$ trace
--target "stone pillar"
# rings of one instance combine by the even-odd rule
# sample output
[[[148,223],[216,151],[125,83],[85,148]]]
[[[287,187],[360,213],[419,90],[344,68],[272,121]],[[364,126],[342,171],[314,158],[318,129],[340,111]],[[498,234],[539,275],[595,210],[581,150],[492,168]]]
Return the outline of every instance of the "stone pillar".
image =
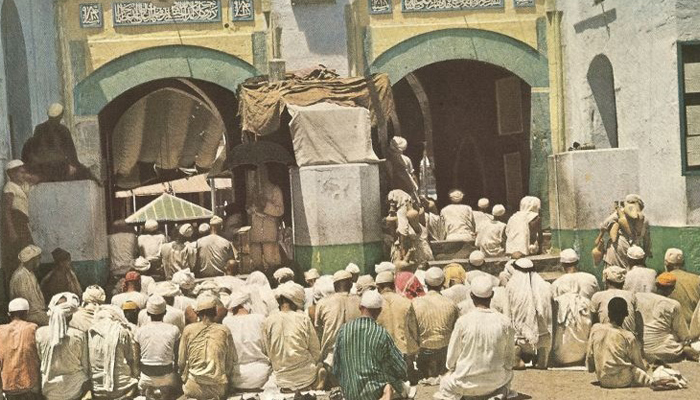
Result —
[[[55,248],[60,247],[71,253],[74,269],[83,287],[92,284],[106,285],[109,275],[107,233],[105,209],[104,189],[92,180],[42,183],[29,192],[30,228],[36,245],[43,249],[42,264],[53,264],[51,253]]]
[[[542,202],[540,215],[542,219],[543,227],[549,227],[550,223],[548,175],[547,159],[552,153],[552,143],[550,117],[549,88],[541,88],[533,87],[531,90],[531,103],[530,144],[531,151],[530,166],[530,180],[529,194],[538,197]]]
[[[295,259],[303,269],[316,268],[322,273],[331,273],[346,267],[349,262],[357,264],[365,274],[372,271],[374,264],[380,261],[382,256],[381,207],[378,164],[343,164],[337,165],[307,166],[290,170],[295,253]]]

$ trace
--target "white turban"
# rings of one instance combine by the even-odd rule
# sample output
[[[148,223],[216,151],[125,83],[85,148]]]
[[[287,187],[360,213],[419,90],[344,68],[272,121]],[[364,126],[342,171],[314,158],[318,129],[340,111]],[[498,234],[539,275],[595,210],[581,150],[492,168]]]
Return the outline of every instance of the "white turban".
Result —
[[[164,297],[164,298],[169,297],[173,297],[177,296],[181,294],[179,287],[171,281],[161,281],[151,285],[149,289],[150,294],[155,294]]]
[[[431,267],[426,271],[425,276],[425,281],[428,286],[436,287],[442,285],[445,277],[444,272],[441,268],[437,267]]]
[[[23,298],[19,297],[21,298],[16,298],[11,301],[10,302],[8,306],[8,313],[24,311],[29,311],[29,304],[27,300]]]
[[[339,281],[352,279],[352,275],[349,271],[345,270],[339,270],[334,273],[333,278],[333,282],[339,282]]]
[[[221,217],[217,216],[213,216],[210,220],[209,224],[212,226],[219,226],[223,224],[223,220]]]
[[[199,234],[203,234],[201,235],[208,234],[210,231],[210,225],[207,223],[203,223],[199,225],[198,230]]]
[[[575,263],[579,261],[579,257],[575,250],[571,249],[564,249],[560,254],[560,262],[566,264],[571,264]]]
[[[296,305],[298,309],[303,309],[305,301],[305,295],[304,288],[300,285],[290,281],[284,283],[275,289],[274,293],[276,298],[282,297],[287,299]]]
[[[56,118],[62,115],[64,111],[64,106],[59,103],[53,103],[48,107],[47,112],[47,116],[51,118]]]
[[[498,204],[494,206],[492,210],[492,215],[496,217],[499,217],[505,215],[506,211],[506,209],[503,205],[499,204]]]
[[[310,269],[304,273],[305,280],[318,279],[320,276],[318,270],[314,268],[312,268]]]
[[[528,212],[539,213],[541,205],[541,202],[539,198],[532,196],[526,196],[521,199],[520,206],[520,211]]]
[[[399,151],[403,153],[407,148],[408,143],[406,139],[402,137],[398,136],[394,136],[391,140],[390,146],[394,149]]]
[[[477,250],[470,253],[469,258],[469,263],[473,266],[478,267],[484,265],[485,261],[485,255],[482,251]]]
[[[154,294],[149,297],[147,301],[146,308],[147,313],[154,315],[160,315],[166,313],[167,309],[167,304],[164,298],[160,295]]]
[[[207,280],[198,284],[193,291],[194,295],[198,296],[206,292],[209,292],[216,296],[217,296],[221,290],[221,288],[218,283],[212,280]]]
[[[159,225],[157,221],[153,219],[149,219],[145,221],[144,226],[144,230],[147,232],[153,232],[157,230]]]
[[[376,278],[376,284],[394,283],[394,275],[393,273],[388,271],[384,271],[384,272],[379,273]]]
[[[664,261],[667,263],[665,264],[674,265],[684,264],[684,255],[682,250],[675,248],[670,248],[666,251]]]
[[[193,234],[193,228],[191,224],[187,223],[182,225],[181,225],[178,232],[184,238],[190,238]]]
[[[603,277],[605,281],[608,281],[616,283],[624,283],[627,270],[618,266],[613,266],[606,267],[603,272]]]
[[[239,306],[243,306],[246,310],[250,311],[250,295],[247,291],[243,290],[238,290],[240,291],[235,292],[230,295],[227,307],[228,309],[232,309]]]
[[[356,285],[357,295],[361,295],[367,290],[372,289],[376,289],[376,285],[374,280],[371,275],[363,275],[358,278]]]
[[[314,284],[313,288],[313,292],[314,298],[316,302],[335,293],[332,276],[324,275],[319,278]],[[359,285],[359,279],[358,282]]]
[[[192,290],[195,286],[195,277],[193,273],[192,273],[189,268],[178,271],[172,275],[172,282],[177,285],[181,288],[187,290]]]
[[[68,329],[68,325],[66,319],[74,314],[77,310],[80,304],[80,300],[76,294],[69,292],[62,292],[53,296],[49,304],[48,309],[49,323],[51,338],[51,346],[57,345],[66,335]],[[65,298],[66,301],[59,304],[58,302]]]
[[[273,277],[279,282],[283,279],[293,279],[294,277],[294,272],[290,268],[284,267],[277,270],[273,273]]]
[[[98,285],[89,285],[85,290],[82,295],[82,299],[84,303],[89,304],[102,304],[105,302],[106,296],[104,289]]]
[[[383,304],[383,299],[381,295],[375,290],[369,290],[364,292],[361,298],[360,306],[370,309],[378,309],[382,308]]]
[[[21,263],[26,263],[37,257],[41,256],[42,250],[38,246],[34,245],[28,245],[22,249],[18,255],[18,258]]]
[[[352,274],[359,274],[360,272],[360,267],[353,263],[350,263],[345,269],[346,271],[351,273]]]
[[[150,261],[148,261],[145,257],[139,256],[134,262],[134,269],[137,271],[141,272],[145,272],[149,270],[151,265],[150,266]]]
[[[472,281],[471,286],[471,292],[475,297],[482,298],[490,298],[493,294],[493,282],[491,277],[485,276],[478,276]]]
[[[482,209],[485,209],[489,207],[490,206],[490,202],[488,198],[482,198],[478,200],[478,207]]]
[[[521,269],[528,270],[529,270],[534,268],[534,264],[530,259],[526,258],[521,258],[514,261],[513,265]]]
[[[460,190],[456,189],[449,191],[449,197],[452,202],[457,203],[461,202],[462,201],[464,197],[464,193]]]
[[[19,160],[12,160],[8,162],[5,167],[5,171],[7,172],[25,165],[23,161]]]
[[[644,251],[641,247],[637,246],[631,246],[627,251],[627,257],[633,260],[640,260],[644,259],[645,255]]]
[[[385,261],[377,265],[375,265],[375,273],[378,274],[382,272],[388,271],[394,273],[396,269],[395,265],[393,263]]]

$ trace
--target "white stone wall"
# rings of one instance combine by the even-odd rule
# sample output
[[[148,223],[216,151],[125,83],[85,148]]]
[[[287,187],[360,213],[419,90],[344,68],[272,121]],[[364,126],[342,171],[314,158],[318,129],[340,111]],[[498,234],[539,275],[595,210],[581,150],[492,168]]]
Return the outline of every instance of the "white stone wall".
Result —
[[[596,6],[592,0],[584,1],[559,0],[556,7],[563,12],[562,24],[566,109],[566,142],[592,142],[591,111],[594,107],[589,84],[586,77],[590,63],[597,54],[605,54],[613,65],[616,93],[619,148],[638,148],[639,188],[647,207],[645,211],[654,225],[671,226],[684,226],[688,219],[688,198],[700,194],[686,189],[686,178],[682,176],[681,167],[677,56],[676,40],[700,39],[700,2],[696,0],[658,0],[652,1],[606,0]],[[612,186],[618,184],[611,179],[607,184]]]
[[[345,9],[351,0],[322,1],[309,0],[318,4],[293,4],[294,0],[272,0],[272,10],[278,17],[279,26],[282,27],[281,57],[286,60],[286,71],[291,71],[321,64],[329,68],[334,69],[342,76],[348,76],[348,69],[347,32],[345,18]]]

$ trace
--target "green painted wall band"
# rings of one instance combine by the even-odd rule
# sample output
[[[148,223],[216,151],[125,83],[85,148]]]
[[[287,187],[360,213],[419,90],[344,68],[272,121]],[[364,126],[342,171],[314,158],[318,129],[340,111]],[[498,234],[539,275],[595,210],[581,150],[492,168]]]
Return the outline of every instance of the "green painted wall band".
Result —
[[[296,245],[294,256],[295,261],[304,271],[313,268],[318,269],[321,274],[331,274],[346,267],[350,263],[355,263],[360,267],[362,275],[373,272],[375,264],[379,263],[383,258],[383,242],[373,242],[371,243],[350,244],[342,245],[312,246],[302,246]]]

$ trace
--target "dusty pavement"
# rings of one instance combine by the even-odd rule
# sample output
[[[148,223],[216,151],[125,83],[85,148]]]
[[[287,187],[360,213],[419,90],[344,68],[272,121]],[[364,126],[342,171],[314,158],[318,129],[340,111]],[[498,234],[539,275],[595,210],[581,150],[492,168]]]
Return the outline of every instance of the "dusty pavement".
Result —
[[[596,379],[594,374],[583,371],[540,371],[536,370],[516,371],[513,383],[511,388],[520,393],[516,400],[536,399],[551,400],[557,399],[606,400],[622,400],[626,399],[643,400],[681,400],[700,399],[700,363],[683,362],[678,364],[673,364],[672,368],[679,370],[689,383],[689,388],[684,390],[655,392],[648,388],[612,389],[603,389],[596,385]],[[437,387],[418,386],[417,400],[430,400]]]

